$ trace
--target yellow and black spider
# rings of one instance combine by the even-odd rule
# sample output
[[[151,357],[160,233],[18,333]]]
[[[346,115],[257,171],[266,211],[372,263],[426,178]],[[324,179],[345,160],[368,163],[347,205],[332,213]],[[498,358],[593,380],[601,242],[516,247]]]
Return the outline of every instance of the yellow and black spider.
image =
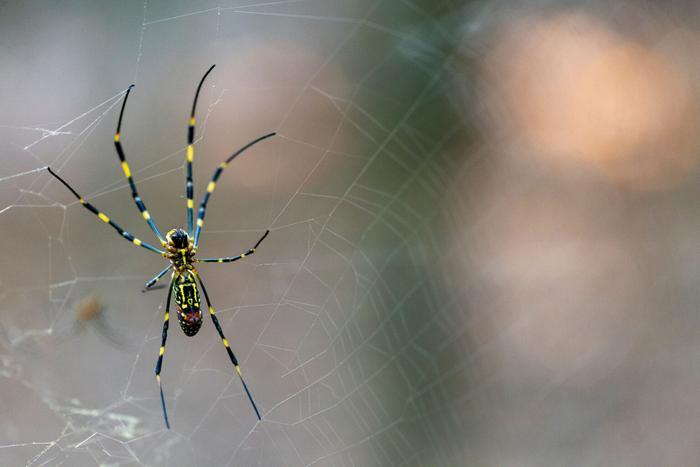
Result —
[[[196,90],[189,122],[187,141],[186,164],[187,230],[177,228],[168,231],[164,238],[155,224],[138,192],[122,148],[120,137],[121,124],[127,100],[133,84],[127,89],[121,109],[114,141],[116,149],[122,168],[130,186],[134,202],[151,229],[159,239],[163,250],[137,238],[122,228],[81,196],[64,180],[47,166],[47,170],[75,195],[83,206],[104,222],[110,225],[123,237],[134,244],[161,255],[169,260],[170,264],[145,284],[147,289],[156,284],[169,270],[173,270],[166,303],[161,345],[155,371],[159,387],[165,426],[170,429],[160,376],[169,324],[169,311],[171,298],[174,293],[179,324],[186,336],[195,336],[203,323],[197,281],[203,291],[213,324],[220,336],[258,419],[261,419],[258,409],[242,376],[238,361],[225,336],[212,306],[204,284],[194,265],[198,262],[209,262],[224,263],[233,262],[253,254],[269,233],[268,229],[252,248],[238,256],[215,258],[195,259],[207,204],[210,197],[222,172],[233,159],[255,144],[277,134],[272,132],[255,139],[241,148],[219,165],[216,169],[201,201],[195,228],[193,224],[193,190],[192,164],[194,156],[195,112],[199,93],[206,78],[216,65],[212,65],[203,76]]]

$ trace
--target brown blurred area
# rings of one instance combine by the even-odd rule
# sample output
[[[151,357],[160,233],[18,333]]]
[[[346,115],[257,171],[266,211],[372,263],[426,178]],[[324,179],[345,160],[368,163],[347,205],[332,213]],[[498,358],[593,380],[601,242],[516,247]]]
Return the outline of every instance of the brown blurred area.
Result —
[[[465,374],[464,381],[474,389],[463,408],[482,424],[476,455],[462,454],[476,465],[695,465],[700,457],[698,421],[700,403],[691,395],[698,384],[699,322],[697,318],[700,209],[698,201],[698,14],[687,5],[673,4],[678,10],[650,2],[594,3],[584,7],[552,3],[546,7],[508,6],[499,11],[481,32],[465,35],[466,44],[479,43],[478,53],[463,45],[469,55],[462,70],[476,82],[472,101],[479,141],[467,140],[454,152],[465,158],[461,174],[452,180],[453,212],[448,222],[454,257],[448,261],[447,271],[462,288],[458,299],[470,325],[468,342],[475,342],[479,372]]]
[[[697,65],[699,39],[695,31],[667,19],[657,19],[653,11],[635,10],[630,4],[624,9],[638,13],[628,20],[621,11],[613,18],[577,11],[522,15],[500,24],[492,34],[493,45],[486,52],[482,70],[480,94],[488,106],[490,101],[499,101],[503,106],[492,110],[493,132],[507,137],[499,143],[512,147],[549,165],[564,166],[574,171],[594,170],[623,186],[644,190],[663,189],[682,181],[697,164],[698,89],[691,72]]]

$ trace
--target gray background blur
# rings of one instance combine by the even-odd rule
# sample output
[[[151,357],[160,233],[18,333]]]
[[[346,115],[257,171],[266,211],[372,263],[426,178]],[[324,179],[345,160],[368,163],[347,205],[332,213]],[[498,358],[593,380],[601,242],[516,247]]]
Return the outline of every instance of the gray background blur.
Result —
[[[547,1],[309,0],[202,2],[149,0],[145,2],[0,2],[0,148],[0,227],[5,247],[0,258],[0,464],[46,466],[381,466],[696,465],[700,457],[699,340],[700,215],[698,161],[698,73],[700,9],[692,2],[562,2]],[[172,321],[162,377],[173,429],[164,429],[153,370],[158,352],[166,288],[142,294],[141,285],[163,267],[163,259],[127,243],[77,204],[42,168],[49,164],[97,206],[140,238],[153,240],[130,197],[111,143],[124,89],[134,82],[121,137],[142,196],[162,231],[184,224],[184,148],[189,108],[198,79],[213,62],[218,65],[202,89],[194,178],[199,196],[217,164],[247,141],[275,129],[280,135],[253,148],[225,171],[208,208],[200,256],[224,256],[245,252],[267,227],[272,233],[254,256],[230,265],[202,265],[202,275],[264,418],[257,422],[209,319],[195,338],[186,338]],[[85,308],[88,297],[103,307]]]

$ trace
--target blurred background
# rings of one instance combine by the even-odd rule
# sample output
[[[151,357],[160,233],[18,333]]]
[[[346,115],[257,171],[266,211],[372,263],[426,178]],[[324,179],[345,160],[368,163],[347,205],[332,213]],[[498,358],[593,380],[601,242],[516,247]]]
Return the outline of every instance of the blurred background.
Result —
[[[10,466],[425,466],[696,465],[700,457],[699,342],[700,252],[699,96],[700,8],[691,1],[589,1],[349,0],[75,2],[0,1],[0,104],[0,227],[5,246],[0,262],[0,464]],[[88,212],[42,168],[49,165],[120,225],[147,241],[155,240],[132,203],[112,142],[123,93],[134,82],[121,134],[132,172],[152,216],[162,231],[185,224],[184,165],[188,115],[197,82],[215,62],[199,100],[195,168],[196,197],[200,197],[216,165],[246,142],[273,130],[279,133],[241,156],[224,172],[208,208],[199,256],[226,256],[244,253],[268,227],[272,231],[255,255],[233,264],[202,265],[200,271],[264,419],[258,423],[210,320],[190,339],[172,321],[162,376],[172,429],[164,429],[155,374],[167,288],[141,293],[142,285],[165,265],[162,258],[127,243]]]

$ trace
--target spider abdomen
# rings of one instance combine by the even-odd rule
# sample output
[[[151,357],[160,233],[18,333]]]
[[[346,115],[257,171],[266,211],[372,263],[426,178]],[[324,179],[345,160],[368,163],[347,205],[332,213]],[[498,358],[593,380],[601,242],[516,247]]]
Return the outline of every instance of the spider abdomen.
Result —
[[[200,308],[200,303],[199,292],[195,280],[194,274],[186,269],[172,284],[172,292],[174,296],[177,308],[178,321],[185,335],[190,336],[196,335],[202,324],[202,314]]]

